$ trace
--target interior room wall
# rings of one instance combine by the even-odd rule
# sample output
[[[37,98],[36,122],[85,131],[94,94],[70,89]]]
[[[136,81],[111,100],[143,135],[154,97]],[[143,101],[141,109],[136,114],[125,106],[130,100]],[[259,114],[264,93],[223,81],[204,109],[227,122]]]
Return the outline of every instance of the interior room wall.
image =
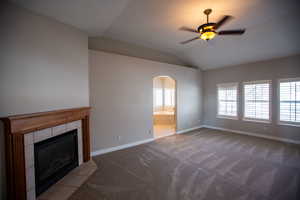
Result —
[[[6,193],[5,195],[6,188],[6,184],[5,179],[6,181],[5,170],[5,160],[4,143],[4,136],[3,125],[0,121],[0,200],[5,200],[6,198]]]
[[[100,37],[89,37],[89,49],[92,50],[102,51],[112,53],[134,57],[166,63],[178,65],[182,65],[192,67],[189,64],[178,58],[178,57],[168,53],[162,52],[141,46],[136,45],[121,41],[109,39],[110,38]]]
[[[300,127],[296,127],[283,125],[278,125],[278,79],[300,77],[300,55],[267,61],[241,65],[214,70],[204,71],[203,75],[204,79],[204,124],[206,125],[230,129],[243,131],[282,138],[300,141]],[[262,123],[242,121],[243,100],[242,91],[242,82],[252,81],[256,80],[272,80],[272,123],[268,124]],[[231,82],[239,82],[239,109],[240,113],[239,120],[234,120],[217,118],[217,84],[225,83],[229,83]]]
[[[1,48],[0,61],[0,91],[1,95],[0,106],[0,117],[11,115],[37,112],[60,109],[85,106],[89,106],[88,69],[88,36],[74,28],[55,21],[48,18],[36,15],[24,9],[9,4],[5,5],[1,2],[0,19],[0,39]],[[4,147],[3,143],[4,139],[3,130],[0,133],[0,168],[0,199],[5,199],[5,179]]]
[[[153,106],[153,78],[160,75],[169,76],[175,79],[177,84],[177,108],[178,114],[177,118],[178,122],[178,130],[183,130],[201,125],[202,113],[202,93],[201,89],[202,73],[200,70],[169,64],[163,63],[115,54],[91,50],[89,54],[90,76],[90,104],[92,108],[91,122],[92,142],[92,150],[94,151],[153,138],[152,122]]]

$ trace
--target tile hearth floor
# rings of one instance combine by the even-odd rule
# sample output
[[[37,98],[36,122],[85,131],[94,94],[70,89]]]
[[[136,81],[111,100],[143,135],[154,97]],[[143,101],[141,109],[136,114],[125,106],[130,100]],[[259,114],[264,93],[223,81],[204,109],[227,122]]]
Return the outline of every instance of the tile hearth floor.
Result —
[[[78,167],[71,171],[71,172],[58,182],[52,186],[45,192],[40,195],[37,199],[38,200],[67,200],[84,182],[97,170],[97,166],[92,159],[90,162],[84,163]]]

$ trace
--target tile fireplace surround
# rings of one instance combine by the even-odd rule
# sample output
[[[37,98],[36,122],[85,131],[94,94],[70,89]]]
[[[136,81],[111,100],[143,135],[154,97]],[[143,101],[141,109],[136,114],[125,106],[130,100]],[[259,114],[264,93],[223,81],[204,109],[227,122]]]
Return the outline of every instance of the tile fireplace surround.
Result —
[[[5,117],[0,119],[4,122],[5,139],[7,186],[8,199],[13,200],[36,200],[35,185],[34,154],[34,143],[42,141],[65,133],[72,130],[77,129],[78,147],[78,160],[79,165],[90,160],[90,147],[89,124],[89,117],[90,107],[86,107],[82,108],[78,108],[46,112]]]

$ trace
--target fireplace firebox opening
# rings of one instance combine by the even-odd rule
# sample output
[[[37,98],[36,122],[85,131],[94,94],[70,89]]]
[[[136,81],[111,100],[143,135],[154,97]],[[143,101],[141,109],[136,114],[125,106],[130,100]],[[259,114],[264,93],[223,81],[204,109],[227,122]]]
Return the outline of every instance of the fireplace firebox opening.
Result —
[[[66,174],[79,165],[78,158],[78,151],[77,128],[61,135],[54,137],[48,139],[34,144],[34,151],[35,173],[36,195],[37,196],[47,190],[50,186],[54,184],[64,177]]]

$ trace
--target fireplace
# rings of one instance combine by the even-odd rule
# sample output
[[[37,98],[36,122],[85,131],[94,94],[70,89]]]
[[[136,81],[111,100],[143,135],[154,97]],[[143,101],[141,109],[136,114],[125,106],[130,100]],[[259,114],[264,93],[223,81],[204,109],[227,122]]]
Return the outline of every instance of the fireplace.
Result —
[[[46,190],[52,185],[58,181],[74,168],[78,166],[78,148],[77,133],[77,129],[76,129],[55,137],[53,137],[48,139],[34,144],[34,156],[36,192],[37,196]]]
[[[37,113],[11,116],[0,118],[4,122],[5,141],[7,189],[7,199],[12,200],[36,200],[36,196],[63,176],[69,170],[90,160],[89,114],[90,107],[77,108]],[[59,156],[56,151],[58,148],[60,152]],[[46,165],[50,169],[44,170]],[[61,151],[65,151],[62,155]],[[42,195],[47,193],[44,191]]]

